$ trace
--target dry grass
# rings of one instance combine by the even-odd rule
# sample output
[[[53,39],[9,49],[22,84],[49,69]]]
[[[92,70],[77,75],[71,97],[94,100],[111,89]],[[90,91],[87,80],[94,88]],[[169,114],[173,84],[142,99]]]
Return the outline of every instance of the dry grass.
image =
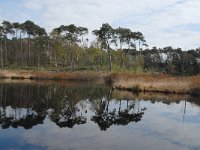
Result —
[[[160,92],[171,93],[186,93],[190,88],[191,81],[189,80],[185,80],[177,78],[159,79],[159,78],[156,80],[146,80],[146,81],[142,79],[138,79],[124,80],[119,80],[115,82],[114,82],[113,86],[114,88],[123,89],[127,89],[137,91],[137,90],[140,91]]]
[[[191,86],[195,88],[199,88],[200,86],[200,75],[196,75],[198,76],[192,76],[191,79]]]
[[[190,94],[194,95],[194,93],[198,93],[200,88],[200,76],[186,77],[174,77],[169,75],[159,74],[142,74],[124,73],[113,73],[108,76],[113,83],[113,88],[119,89],[122,90],[127,90],[137,92],[152,92],[169,93],[186,94]]]
[[[197,97],[200,97],[200,76],[184,77],[174,77],[169,75],[163,74],[138,74],[131,72],[109,73],[96,72],[92,71],[91,72],[87,71],[78,72],[60,72],[62,73],[44,71],[39,72],[31,71],[22,71],[24,70],[15,71],[1,70],[0,74],[0,78],[21,79],[47,80],[60,81],[60,80],[81,81],[88,81],[103,82],[112,83],[114,89],[127,90],[135,92],[153,92],[168,93],[189,94],[193,95]]]

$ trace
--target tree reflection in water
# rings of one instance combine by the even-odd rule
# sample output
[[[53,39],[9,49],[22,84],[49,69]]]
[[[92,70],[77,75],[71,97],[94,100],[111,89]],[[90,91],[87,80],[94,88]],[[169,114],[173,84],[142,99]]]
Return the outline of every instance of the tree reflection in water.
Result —
[[[14,117],[7,117],[4,115],[5,116],[1,116],[0,124],[1,124],[2,129],[5,129],[10,127],[11,125],[14,128],[21,127],[19,126],[26,128],[24,129],[29,129],[36,125],[41,124],[42,124],[44,119],[45,119],[45,116],[36,115],[32,114],[33,115],[28,115],[19,119],[14,119]]]
[[[66,100],[64,99],[63,107],[64,106],[63,108],[61,105],[62,108],[60,113],[51,114],[51,118],[53,122],[55,122],[58,126],[62,128],[63,127],[73,128],[75,126],[73,125],[85,124],[87,119],[85,118],[87,117],[82,116],[82,112],[81,115],[78,115],[78,112],[81,110],[76,107],[71,99],[70,100]]]
[[[16,84],[0,83],[0,125],[2,129],[6,129],[11,127],[15,128],[22,127],[26,129],[31,129],[32,127],[43,123],[45,119],[49,119],[61,128],[65,127],[72,128],[76,125],[79,125],[87,123],[87,117],[90,117],[92,122],[93,121],[98,124],[101,130],[105,130],[114,125],[126,125],[132,122],[136,122],[140,121],[144,113],[144,108],[141,109],[136,101],[112,100],[112,89],[104,85],[82,86],[70,86],[66,85],[62,86],[55,84],[50,85],[34,84]],[[126,101],[126,105],[121,105]],[[86,115],[89,111],[90,113]]]
[[[110,126],[115,125],[127,125],[131,122],[136,122],[140,121],[143,115],[146,108],[141,109],[138,107],[137,111],[135,108],[136,104],[135,101],[132,101],[133,103],[129,105],[129,101],[127,101],[127,105],[126,108],[122,109],[121,102],[121,100],[120,99],[118,111],[116,108],[110,110],[109,107],[110,102],[108,101],[101,101],[100,105],[99,110],[97,110],[95,115],[91,117],[91,120],[98,124],[101,130],[107,130]]]
[[[39,106],[38,108],[34,110],[35,104],[31,103],[31,94],[30,96],[31,91],[30,87],[26,85],[22,86],[14,86],[6,84],[2,84],[0,85],[1,89],[0,104],[1,105],[0,112],[0,124],[3,130],[4,129],[11,127],[16,128],[20,127],[24,127],[26,129],[30,129],[34,126],[39,124],[43,124],[43,122],[46,117],[46,116],[43,110],[39,112],[39,108],[43,105],[38,103],[37,105]]]

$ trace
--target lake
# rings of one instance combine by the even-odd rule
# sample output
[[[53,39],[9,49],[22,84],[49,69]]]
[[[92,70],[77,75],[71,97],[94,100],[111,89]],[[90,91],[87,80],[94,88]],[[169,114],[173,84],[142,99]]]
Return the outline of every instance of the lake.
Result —
[[[168,95],[152,93],[140,93],[136,94],[129,92],[125,92],[114,90],[108,86],[101,84],[95,84],[84,82],[21,82],[15,81],[9,82],[2,80],[0,83],[0,149],[30,149],[83,150],[128,150],[132,149],[145,150],[167,150],[171,149],[184,150],[195,150],[200,149],[200,101],[185,95]]]

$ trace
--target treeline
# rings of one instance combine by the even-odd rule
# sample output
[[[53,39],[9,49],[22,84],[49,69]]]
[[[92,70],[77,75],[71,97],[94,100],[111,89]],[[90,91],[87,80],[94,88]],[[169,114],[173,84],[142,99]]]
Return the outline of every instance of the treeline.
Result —
[[[28,20],[23,23],[3,21],[0,27],[0,62],[1,68],[29,68],[33,69],[36,68],[39,70],[43,69],[52,70],[65,70],[63,71],[72,70],[116,70],[120,69],[127,70],[134,70],[138,72],[159,72],[168,73],[176,75],[193,75],[199,73],[200,57],[200,49],[183,51],[179,48],[175,49],[171,47],[161,48],[152,47],[154,48],[149,49],[144,36],[141,32],[134,32],[127,28],[122,28],[120,27],[115,29],[108,24],[104,24],[98,29],[91,32],[96,36],[96,40],[91,42],[87,39],[88,29],[84,27],[76,26],[74,24],[68,25],[62,25],[52,30],[48,35],[44,28],[43,28],[31,21]]]
[[[167,73],[175,75],[194,75],[199,73],[200,65],[200,48],[198,48],[194,50],[182,51],[182,49],[181,48],[173,49],[172,47],[158,48],[154,47],[151,49],[145,49],[142,53],[143,60],[142,65],[146,71],[151,70],[149,71],[156,72],[160,72]]]

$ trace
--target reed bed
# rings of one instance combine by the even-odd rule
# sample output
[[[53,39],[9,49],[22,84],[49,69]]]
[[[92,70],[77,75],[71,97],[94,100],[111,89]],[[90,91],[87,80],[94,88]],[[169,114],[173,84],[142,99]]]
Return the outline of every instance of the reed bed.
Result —
[[[167,93],[186,94],[190,94],[196,96],[200,96],[200,76],[184,77],[176,77],[168,75],[162,74],[144,74],[124,73],[111,73],[106,77],[106,81],[112,82],[113,86],[114,89],[125,90],[136,92],[154,92],[158,93],[158,92],[163,93]]]
[[[37,71],[22,71],[24,70],[19,71],[15,71],[1,70],[0,74],[0,78],[6,78],[18,80],[23,80],[27,79],[36,80],[46,80],[59,81],[63,80],[76,81],[88,81],[103,82],[110,83],[113,87],[114,89],[125,90],[135,92],[146,92],[165,93],[188,94],[192,95],[196,97],[200,97],[200,75],[187,77],[176,77],[164,74],[152,74],[146,73],[138,74],[131,72],[116,72],[110,73],[102,72],[88,71],[66,72],[57,72],[41,71],[35,72]]]

